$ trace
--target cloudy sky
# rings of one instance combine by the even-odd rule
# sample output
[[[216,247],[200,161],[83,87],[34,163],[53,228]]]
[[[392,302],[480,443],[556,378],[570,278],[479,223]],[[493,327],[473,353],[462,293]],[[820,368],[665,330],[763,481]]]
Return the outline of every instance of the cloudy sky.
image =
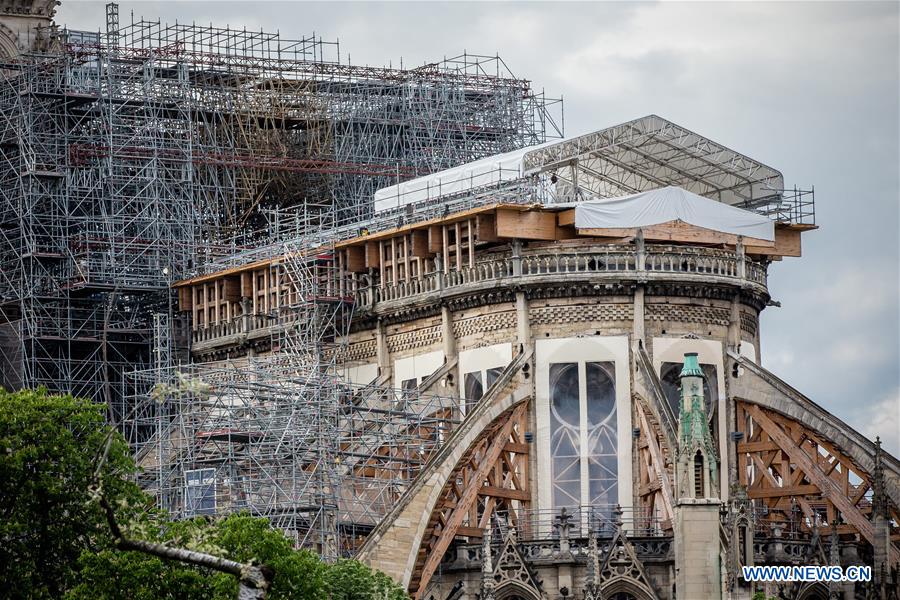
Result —
[[[415,65],[464,52],[502,56],[516,76],[528,78],[551,95],[564,96],[566,135],[574,135],[655,113],[783,171],[787,185],[815,186],[818,230],[804,235],[803,259],[786,259],[770,269],[770,292],[783,306],[765,310],[762,323],[762,363],[808,396],[870,436],[880,435],[894,454],[900,456],[900,213],[900,63],[898,3],[556,3],[273,3],[247,2],[121,2],[121,22],[137,17],[274,30],[289,38],[314,33],[340,42],[342,55],[361,65]],[[105,22],[104,3],[63,0],[56,21],[77,29],[98,30]]]

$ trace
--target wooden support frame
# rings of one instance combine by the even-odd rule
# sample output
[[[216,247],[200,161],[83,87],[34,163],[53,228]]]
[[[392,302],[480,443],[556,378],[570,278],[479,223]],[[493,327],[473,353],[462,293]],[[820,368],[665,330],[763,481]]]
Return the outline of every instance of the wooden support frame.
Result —
[[[871,486],[871,476],[838,448],[805,425],[778,413],[748,402],[738,401],[736,405],[737,429],[743,433],[746,441],[737,444],[739,482],[747,487],[749,497],[764,504],[767,509],[767,520],[788,522],[796,505],[802,513],[805,521],[824,520],[829,523],[839,518],[846,524],[839,528],[842,533],[856,533],[872,545],[876,543],[874,526],[870,520],[871,506],[865,496]],[[893,542],[890,548],[891,563],[900,563],[900,548]],[[895,521],[900,522],[900,514],[895,510],[892,515]]]
[[[365,246],[349,246],[343,250],[345,268],[348,272],[355,273],[365,273],[367,270]]]
[[[659,430],[650,420],[642,404],[638,401],[635,405],[637,409],[641,432],[638,451],[640,475],[639,484],[639,494],[642,506],[650,515],[654,515],[658,509],[662,515],[661,524],[663,529],[671,529],[674,525],[674,507],[675,503],[670,470],[667,468],[664,457],[664,438]]]
[[[496,221],[495,215],[491,214],[479,214],[476,218],[476,237],[479,242],[494,242],[498,241]]]
[[[551,241],[557,238],[557,221],[556,214],[551,212],[533,211],[526,212],[507,209],[496,209],[496,224],[497,236],[502,238]]]
[[[499,418],[476,440],[459,461],[443,490],[429,521],[428,528],[423,536],[410,584],[409,591],[416,600],[420,600],[455,536],[481,537],[483,530],[490,526],[490,518],[499,508],[508,510],[514,526],[517,513],[528,507],[530,495],[528,487],[528,445],[524,439],[527,423],[528,402],[523,402],[512,408]]]
[[[425,258],[429,257],[433,254],[429,248],[429,236],[427,231],[423,230],[415,230],[410,233],[411,247],[411,256],[418,258]]]
[[[682,221],[676,220],[640,228],[643,234],[645,242],[674,242],[718,246],[722,245],[735,247],[739,236],[693,225]],[[774,231],[774,241],[748,237],[744,237],[743,241],[745,252],[749,255],[757,256],[788,257],[801,257],[801,233],[808,228],[792,225],[776,224]],[[625,240],[634,239],[639,228],[583,228],[577,230],[578,236],[616,239]],[[557,213],[559,227],[573,227],[575,222],[575,209],[570,209]]]
[[[378,269],[381,267],[380,246],[380,242],[374,241],[364,243],[365,253],[365,267],[368,269]]]

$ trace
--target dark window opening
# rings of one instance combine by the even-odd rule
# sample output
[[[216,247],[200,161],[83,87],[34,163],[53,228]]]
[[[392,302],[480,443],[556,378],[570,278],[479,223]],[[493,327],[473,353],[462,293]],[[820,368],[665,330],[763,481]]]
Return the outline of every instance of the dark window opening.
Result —
[[[464,374],[464,384],[466,404],[468,405],[472,405],[480,400],[483,396],[484,392],[484,388],[482,380],[482,373],[477,371]]]
[[[415,397],[418,386],[418,381],[415,377],[411,379],[403,380],[401,383],[401,396],[399,404],[400,404],[399,408],[404,411],[409,402],[413,400]]]
[[[694,488],[695,498],[699,498],[704,497],[704,460],[700,451],[698,450],[694,458]]]
[[[497,367],[499,368],[494,368],[486,370],[486,390],[491,388],[503,372],[505,369]]]
[[[680,375],[683,365],[679,363],[665,362],[661,364],[660,379],[664,393],[673,412],[674,416],[679,417],[681,405]],[[709,422],[714,422],[713,418],[718,402],[717,368],[713,365],[701,364],[701,368],[704,374],[703,390],[705,399],[705,408]]]
[[[746,553],[746,542],[747,538],[746,533],[746,526],[739,526],[738,531],[738,546],[739,544],[738,552],[739,560],[741,565],[748,565]]]
[[[185,510],[189,516],[200,515],[209,515],[215,513],[215,485],[216,481],[214,469],[198,469],[185,471]]]

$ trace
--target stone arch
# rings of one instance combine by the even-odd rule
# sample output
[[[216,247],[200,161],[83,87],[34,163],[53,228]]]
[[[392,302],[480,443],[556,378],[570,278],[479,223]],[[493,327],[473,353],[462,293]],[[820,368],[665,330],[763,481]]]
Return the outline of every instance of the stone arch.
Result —
[[[0,22],[0,58],[13,58],[19,55],[18,42],[18,37],[15,32],[4,24]]]
[[[755,404],[803,424],[808,428],[827,438],[868,474],[874,470],[875,448],[873,442],[832,414],[756,363],[729,350],[728,355],[732,362],[726,370],[730,375],[728,382],[730,399]],[[885,491],[895,505],[900,505],[900,460],[885,452],[884,457]]]
[[[641,582],[627,577],[621,577],[609,580],[601,586],[601,598],[608,598],[613,597],[617,594],[626,594],[633,597],[636,600],[654,600],[657,596]]]
[[[829,591],[826,584],[819,582],[812,582],[807,584],[799,590],[796,596],[797,600],[828,600],[829,596]]]
[[[486,436],[496,432],[497,426],[508,418],[514,409],[532,398],[532,388],[529,381],[519,382],[513,378],[521,368],[531,360],[532,352],[528,351],[515,358],[500,379],[507,378],[508,383],[497,390],[497,394],[490,398],[484,398],[451,435],[442,448],[431,457],[423,470],[403,496],[369,536],[358,554],[358,559],[384,572],[406,588],[410,587],[420,555],[420,549],[437,503],[460,463],[471,449],[484,440]]]
[[[509,581],[497,587],[494,592],[495,600],[544,600],[542,596],[534,590],[524,585],[517,582]]]

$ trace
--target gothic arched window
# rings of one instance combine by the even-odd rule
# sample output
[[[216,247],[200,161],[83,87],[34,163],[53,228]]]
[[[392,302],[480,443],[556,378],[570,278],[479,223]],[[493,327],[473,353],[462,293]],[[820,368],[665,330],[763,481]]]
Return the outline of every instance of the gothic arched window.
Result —
[[[567,507],[574,508],[581,505],[610,506],[617,502],[617,422],[614,372],[612,363],[589,362],[585,363],[556,363],[549,366],[550,387],[552,496],[554,508]]]
[[[551,455],[552,459],[553,503],[554,507],[576,507],[581,504],[581,444],[580,407],[577,363],[550,364]]]

